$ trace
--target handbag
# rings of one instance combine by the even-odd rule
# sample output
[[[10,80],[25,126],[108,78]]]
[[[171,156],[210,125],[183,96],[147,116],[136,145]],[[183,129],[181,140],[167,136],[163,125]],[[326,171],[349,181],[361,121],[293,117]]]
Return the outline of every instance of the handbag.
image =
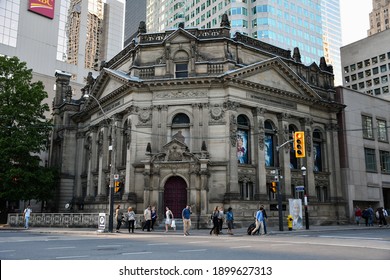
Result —
[[[172,228],[175,228],[176,227],[175,220],[172,220],[171,225]]]

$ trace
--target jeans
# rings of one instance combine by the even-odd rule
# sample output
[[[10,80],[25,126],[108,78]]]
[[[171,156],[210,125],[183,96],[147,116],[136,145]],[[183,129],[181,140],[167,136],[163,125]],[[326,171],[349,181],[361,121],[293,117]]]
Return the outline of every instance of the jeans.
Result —
[[[28,229],[29,227],[29,218],[31,217],[25,217],[25,228]]]

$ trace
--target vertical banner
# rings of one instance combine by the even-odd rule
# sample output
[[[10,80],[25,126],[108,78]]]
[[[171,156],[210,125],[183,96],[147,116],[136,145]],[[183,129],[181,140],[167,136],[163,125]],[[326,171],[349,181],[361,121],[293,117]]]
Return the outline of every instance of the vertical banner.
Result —
[[[48,18],[53,19],[54,17],[54,12],[55,0],[29,0],[29,3],[28,10],[35,13],[39,14]]]
[[[293,218],[293,229],[300,229],[303,227],[302,212],[302,200],[300,199],[289,199],[289,210],[290,214]]]

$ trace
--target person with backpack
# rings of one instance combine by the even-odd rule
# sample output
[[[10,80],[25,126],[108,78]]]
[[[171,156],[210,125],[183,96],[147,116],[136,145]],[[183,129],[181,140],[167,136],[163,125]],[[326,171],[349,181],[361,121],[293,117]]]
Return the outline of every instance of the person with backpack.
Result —
[[[368,222],[369,216],[370,215],[367,207],[365,207],[365,208],[362,212],[362,217],[365,221],[365,225],[368,226]]]
[[[382,207],[379,207],[376,212],[376,217],[378,221],[379,225],[379,227],[382,227],[382,225],[387,226],[387,223],[386,218],[388,215],[387,211]]]

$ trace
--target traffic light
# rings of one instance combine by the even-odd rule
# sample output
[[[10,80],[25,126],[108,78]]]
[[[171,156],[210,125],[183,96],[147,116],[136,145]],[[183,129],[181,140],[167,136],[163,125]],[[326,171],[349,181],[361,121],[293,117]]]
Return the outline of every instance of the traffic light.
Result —
[[[118,193],[120,190],[120,182],[119,181],[115,181],[114,183],[115,189],[115,193]]]
[[[275,181],[274,180],[271,184],[271,188],[270,189],[272,193],[276,193],[277,191],[277,182]]]
[[[305,136],[303,131],[296,131],[298,132],[294,132],[294,147],[296,158],[301,158],[305,157]]]

